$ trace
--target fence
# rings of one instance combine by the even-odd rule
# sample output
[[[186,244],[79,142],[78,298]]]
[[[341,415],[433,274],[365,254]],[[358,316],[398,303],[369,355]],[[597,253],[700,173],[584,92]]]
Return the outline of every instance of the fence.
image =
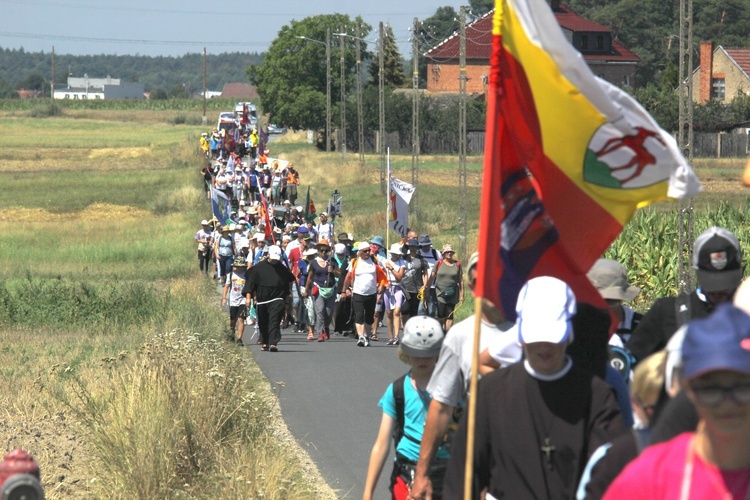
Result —
[[[420,154],[438,155],[443,154],[458,154],[459,150],[458,134],[447,134],[428,131],[420,133]],[[410,154],[412,150],[411,137],[406,135],[402,138],[400,132],[386,132],[384,142],[385,148],[389,148],[392,154]],[[467,155],[480,155],[484,154],[485,138],[485,132],[467,132]],[[364,133],[364,152],[369,153],[376,153],[378,149],[378,132]],[[347,149],[352,152],[358,150],[357,138],[355,134],[347,132]],[[335,140],[337,145],[340,138],[340,133],[337,129]]]
[[[709,158],[742,157],[748,156],[748,134],[742,133],[695,133],[693,153],[694,157]]]
[[[698,158],[712,158],[745,157],[750,153],[750,144],[749,135],[744,133],[694,133],[693,155]],[[432,155],[447,154],[458,154],[459,143],[457,134],[446,134],[429,131],[420,133],[420,153]],[[399,132],[389,132],[385,134],[384,144],[393,154],[410,154],[412,150],[411,138],[406,135],[402,138]],[[467,155],[483,155],[485,146],[485,132],[481,131],[467,132]],[[376,153],[378,145],[378,132],[365,133],[364,140],[364,152],[369,153]],[[347,136],[347,148],[351,151],[358,151],[356,134],[349,132]],[[337,129],[336,138],[337,142],[341,134]]]

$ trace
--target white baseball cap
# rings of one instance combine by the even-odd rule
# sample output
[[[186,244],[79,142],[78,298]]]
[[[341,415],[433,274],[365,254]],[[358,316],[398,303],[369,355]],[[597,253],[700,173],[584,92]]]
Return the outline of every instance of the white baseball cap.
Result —
[[[276,245],[271,245],[268,249],[268,253],[267,253],[269,261],[270,260],[280,260],[282,255],[282,252],[280,248]]]
[[[547,276],[530,279],[520,291],[516,307],[517,316],[516,325],[518,330],[519,342],[526,344],[545,342],[560,344],[572,339],[573,334],[572,319],[577,309],[575,295],[568,285],[559,279]]]

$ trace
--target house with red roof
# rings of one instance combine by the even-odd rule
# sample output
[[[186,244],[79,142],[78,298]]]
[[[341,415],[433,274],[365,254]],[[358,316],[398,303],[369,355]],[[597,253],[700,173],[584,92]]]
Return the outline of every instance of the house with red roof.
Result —
[[[229,98],[243,100],[248,100],[259,101],[259,95],[255,86],[249,83],[235,82],[229,82],[231,83],[226,83],[220,96],[222,98]]]
[[[750,95],[750,48],[725,48],[719,45],[714,49],[711,41],[700,43],[700,66],[692,73],[692,93],[693,101],[702,104],[714,99],[726,104],[730,102],[737,96],[743,94]]]
[[[557,0],[550,0],[554,14],[567,39],[582,55],[594,74],[620,87],[634,86],[636,68],[639,58],[613,38],[611,29],[585,19]],[[492,47],[492,25],[494,10],[466,26],[466,67],[467,77],[466,88],[468,93],[486,93],[488,86],[488,80]],[[456,33],[423,55],[428,61],[427,78],[427,90],[436,93],[458,92],[460,36]]]

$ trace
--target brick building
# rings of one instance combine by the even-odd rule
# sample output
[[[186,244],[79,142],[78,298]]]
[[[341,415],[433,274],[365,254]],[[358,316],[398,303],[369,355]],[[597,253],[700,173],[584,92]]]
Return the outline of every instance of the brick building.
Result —
[[[693,101],[702,104],[711,99],[717,100],[723,103],[729,103],[737,96],[741,94],[750,94],[750,48],[726,48],[719,46],[714,49],[711,42],[702,42],[700,46],[700,66],[692,73],[692,93]]]
[[[569,42],[582,53],[584,59],[596,75],[620,87],[634,86],[636,66],[639,58],[614,39],[610,29],[587,20],[577,14],[557,0],[550,0],[554,14]],[[494,10],[466,26],[466,70],[467,78],[466,87],[467,93],[486,93],[488,86],[488,79],[492,46],[492,25]],[[428,60],[427,79],[427,91],[437,93],[449,93],[458,92],[459,62],[459,35],[456,33],[423,55]]]

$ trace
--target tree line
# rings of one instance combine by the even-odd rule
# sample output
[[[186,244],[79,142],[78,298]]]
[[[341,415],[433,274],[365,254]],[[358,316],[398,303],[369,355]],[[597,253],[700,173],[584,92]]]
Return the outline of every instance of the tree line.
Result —
[[[194,53],[176,57],[168,56],[119,55],[83,55],[55,54],[55,80],[57,84],[66,84],[68,75],[81,78],[86,74],[93,78],[103,78],[107,75],[129,81],[143,83],[146,91],[165,97],[186,97],[203,90],[203,54]],[[0,48],[0,98],[15,98],[17,89],[40,90],[49,97],[49,84],[52,78],[52,52],[27,52],[23,49]],[[207,89],[221,91],[227,82],[247,82],[245,71],[248,65],[262,63],[263,54],[233,52],[217,54],[208,54],[206,59]]]

